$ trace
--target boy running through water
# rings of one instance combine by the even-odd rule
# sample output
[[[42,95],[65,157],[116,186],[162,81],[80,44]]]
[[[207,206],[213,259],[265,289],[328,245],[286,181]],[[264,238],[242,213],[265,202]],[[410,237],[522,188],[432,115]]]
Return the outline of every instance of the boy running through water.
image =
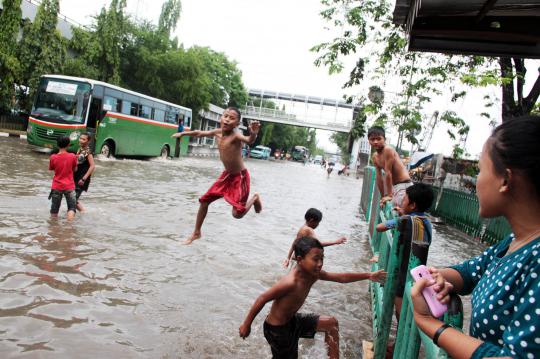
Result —
[[[239,329],[240,337],[245,338],[250,335],[252,321],[268,301],[273,301],[270,311],[264,322],[264,335],[270,346],[274,358],[298,358],[298,338],[313,338],[316,332],[324,332],[329,358],[339,358],[339,340],[338,323],[335,317],[298,313],[310,291],[313,284],[319,279],[343,283],[348,283],[367,279],[383,283],[387,274],[381,270],[376,272],[368,273],[329,273],[322,270],[324,255],[323,247],[317,239],[309,237],[302,237],[295,243],[294,247],[297,264],[292,270],[269,289],[259,296],[252,306]]]
[[[68,221],[73,220],[76,212],[76,197],[75,190],[74,173],[77,169],[77,159],[74,153],[68,153],[67,149],[70,144],[70,139],[64,135],[57,138],[57,144],[59,152],[50,156],[49,170],[54,170],[54,175],[51,186],[51,191],[49,197],[52,200],[50,212],[52,217],[56,217],[57,218],[63,195],[66,199],[68,210],[67,217]]]
[[[376,150],[372,157],[373,162],[376,168],[376,181],[381,197],[380,203],[381,207],[388,201],[392,201],[394,206],[401,207],[401,203],[405,194],[406,188],[412,185],[409,174],[399,156],[395,150],[385,144],[386,139],[384,128],[375,125],[368,130],[368,140],[370,145]],[[382,172],[384,169],[384,177]]]
[[[293,254],[295,244],[300,238],[305,237],[310,237],[318,239],[315,233],[314,229],[316,229],[322,219],[322,214],[319,210],[314,208],[310,208],[305,214],[305,222],[299,230],[294,241],[292,243],[286,258],[283,262],[283,267],[286,268],[288,267]],[[347,238],[343,236],[336,240],[331,242],[320,242],[323,247],[345,243],[347,240]]]
[[[233,218],[242,218],[253,206],[257,214],[262,211],[262,203],[257,192],[248,200],[250,188],[250,176],[244,165],[241,152],[243,143],[252,144],[256,139],[260,126],[259,121],[254,121],[249,124],[250,136],[245,136],[236,129],[240,122],[241,115],[239,110],[233,107],[225,109],[220,119],[221,128],[209,131],[186,131],[175,134],[171,137],[181,138],[182,136],[205,137],[216,137],[221,160],[225,168],[221,175],[206,193],[199,199],[200,205],[196,218],[195,229],[188,239],[182,243],[190,244],[201,237],[201,228],[208,211],[209,204],[222,197],[233,206],[232,212]]]

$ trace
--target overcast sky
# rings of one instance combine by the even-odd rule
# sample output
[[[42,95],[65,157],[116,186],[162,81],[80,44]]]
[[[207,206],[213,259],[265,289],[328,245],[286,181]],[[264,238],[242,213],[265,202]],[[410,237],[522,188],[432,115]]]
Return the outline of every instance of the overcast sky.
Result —
[[[325,24],[318,14],[322,8],[319,0],[182,0],[181,19],[175,34],[187,49],[193,45],[208,46],[214,50],[226,53],[230,59],[235,60],[242,71],[244,84],[249,88],[268,90],[336,99],[340,99],[345,93],[341,86],[347,81],[348,72],[330,76],[325,68],[318,68],[312,65],[317,55],[309,51],[311,47],[338,34],[324,30]],[[487,121],[478,115],[485,110],[481,105],[485,91],[498,94],[499,89],[483,89],[479,91],[469,91],[470,95],[463,101],[453,104],[445,98],[434,99],[433,104],[426,109],[426,114],[430,114],[435,110],[442,112],[448,109],[454,110],[470,124],[471,130],[467,144],[467,151],[474,156],[478,154],[490,131]],[[91,16],[97,14],[103,5],[108,6],[110,1],[100,0],[61,0],[61,13],[83,24],[91,24]],[[161,9],[162,0],[128,0],[128,13],[157,23]],[[447,135],[445,126],[438,126],[434,133],[430,148],[432,152],[450,154],[452,144]],[[328,141],[328,132],[323,131],[318,134],[319,144],[328,148],[334,147]],[[371,84],[367,83],[346,93],[355,95],[364,94]],[[397,139],[395,132],[389,131],[389,142],[395,144]],[[494,117],[500,117],[500,111],[498,106],[491,111]],[[355,61],[351,57],[349,65]]]

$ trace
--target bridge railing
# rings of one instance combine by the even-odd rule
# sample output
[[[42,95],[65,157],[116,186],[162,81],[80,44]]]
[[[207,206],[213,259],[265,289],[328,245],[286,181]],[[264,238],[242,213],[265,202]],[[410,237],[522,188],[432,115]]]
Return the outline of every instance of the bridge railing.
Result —
[[[246,106],[244,112],[248,115],[263,117],[267,117],[285,119],[298,121],[295,114],[290,114],[284,111],[277,109],[264,108],[253,106]]]
[[[427,358],[446,358],[448,354],[433,344],[432,340],[423,334],[416,326],[414,320],[410,292],[412,281],[409,270],[421,263],[410,248],[411,244],[406,242],[397,230],[391,230],[379,233],[375,229],[377,224],[395,217],[391,206],[388,202],[382,210],[379,205],[380,197],[375,185],[375,169],[369,165],[365,169],[361,202],[361,207],[366,209],[365,215],[369,225],[368,230],[372,251],[379,260],[371,266],[373,271],[383,269],[388,273],[386,282],[382,285],[374,282],[370,283],[373,323],[374,359],[385,359],[391,330],[391,326],[394,310],[394,301],[399,279],[399,272],[402,261],[408,260],[408,272],[400,319],[397,331],[393,358],[406,359],[417,358],[422,344]],[[451,310],[445,314],[443,320],[458,329],[462,327],[462,312],[459,297],[452,298]]]

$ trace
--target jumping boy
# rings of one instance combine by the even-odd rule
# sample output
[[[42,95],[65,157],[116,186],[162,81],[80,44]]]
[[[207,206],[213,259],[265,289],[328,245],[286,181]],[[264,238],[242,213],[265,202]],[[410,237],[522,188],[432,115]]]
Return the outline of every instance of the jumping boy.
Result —
[[[298,358],[298,338],[313,338],[316,332],[324,332],[329,358],[339,358],[339,341],[338,322],[334,317],[311,314],[298,313],[306,298],[312,286],[318,279],[343,283],[348,283],[367,279],[379,282],[383,282],[387,274],[381,270],[376,272],[368,273],[329,273],[322,270],[324,255],[323,247],[317,239],[309,237],[302,237],[295,243],[294,247],[297,264],[292,270],[269,289],[259,296],[250,309],[239,330],[240,337],[245,338],[249,336],[253,320],[267,302],[273,301],[270,311],[264,322],[264,335],[270,346],[274,358]]]
[[[182,136],[205,137],[216,137],[221,160],[225,168],[221,175],[205,194],[199,199],[200,205],[196,218],[195,229],[189,238],[182,243],[189,244],[201,237],[201,228],[208,210],[209,204],[222,197],[233,206],[232,212],[233,218],[242,218],[253,206],[257,214],[262,211],[262,203],[257,192],[248,200],[250,188],[250,178],[249,173],[243,164],[241,151],[243,143],[252,144],[256,139],[260,126],[258,121],[251,122],[249,126],[250,136],[245,136],[236,129],[240,123],[241,114],[239,110],[233,107],[225,109],[220,119],[221,128],[209,131],[186,131],[175,134],[171,137],[181,138]]]
[[[75,190],[74,173],[77,169],[77,158],[74,153],[69,153],[67,150],[70,144],[70,139],[64,135],[57,138],[57,144],[59,152],[50,156],[49,170],[54,170],[54,175],[51,186],[51,191],[49,197],[52,200],[50,212],[52,217],[57,217],[63,196],[65,197],[68,209],[67,216],[68,221],[73,220],[76,212],[76,197]]]
[[[381,207],[388,201],[392,201],[394,206],[401,207],[401,203],[407,187],[411,186],[412,184],[409,174],[396,151],[385,143],[385,132],[383,128],[375,125],[368,130],[368,140],[370,145],[376,150],[372,157],[373,162],[376,168],[376,181],[381,197],[380,203]],[[384,177],[382,172],[384,169]]]
[[[434,197],[432,189],[428,185],[421,183],[416,183],[406,189],[402,203],[402,207],[397,208],[400,215],[399,218],[386,221],[377,225],[376,230],[380,232],[395,228],[404,221],[410,221],[410,227],[403,224],[400,225],[400,230],[407,228],[411,231],[407,234],[406,238],[411,238],[410,245],[407,245],[403,258],[399,272],[399,281],[394,301],[397,319],[399,319],[408,268],[408,262],[410,250],[420,260],[421,264],[426,264],[428,252],[432,239],[432,227],[430,222],[424,212],[430,208]]]
[[[291,246],[287,255],[287,257],[283,262],[283,267],[286,268],[288,267],[293,254],[295,244],[300,238],[305,237],[310,237],[318,239],[315,233],[314,229],[318,227],[319,224],[322,219],[322,214],[320,210],[313,208],[309,208],[305,214],[305,222],[302,226],[297,233],[296,237]],[[322,247],[345,243],[348,239],[345,237],[341,237],[335,241],[327,242],[321,242]]]

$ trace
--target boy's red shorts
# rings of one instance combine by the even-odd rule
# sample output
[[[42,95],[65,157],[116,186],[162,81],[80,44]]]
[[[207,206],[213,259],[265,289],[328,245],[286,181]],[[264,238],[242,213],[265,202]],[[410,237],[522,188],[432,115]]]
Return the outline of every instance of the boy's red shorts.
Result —
[[[244,213],[246,209],[246,203],[249,196],[250,188],[250,176],[248,171],[245,169],[236,174],[231,174],[225,170],[205,194],[199,198],[199,202],[210,203],[220,198],[224,197],[225,200],[235,208],[238,213]]]

